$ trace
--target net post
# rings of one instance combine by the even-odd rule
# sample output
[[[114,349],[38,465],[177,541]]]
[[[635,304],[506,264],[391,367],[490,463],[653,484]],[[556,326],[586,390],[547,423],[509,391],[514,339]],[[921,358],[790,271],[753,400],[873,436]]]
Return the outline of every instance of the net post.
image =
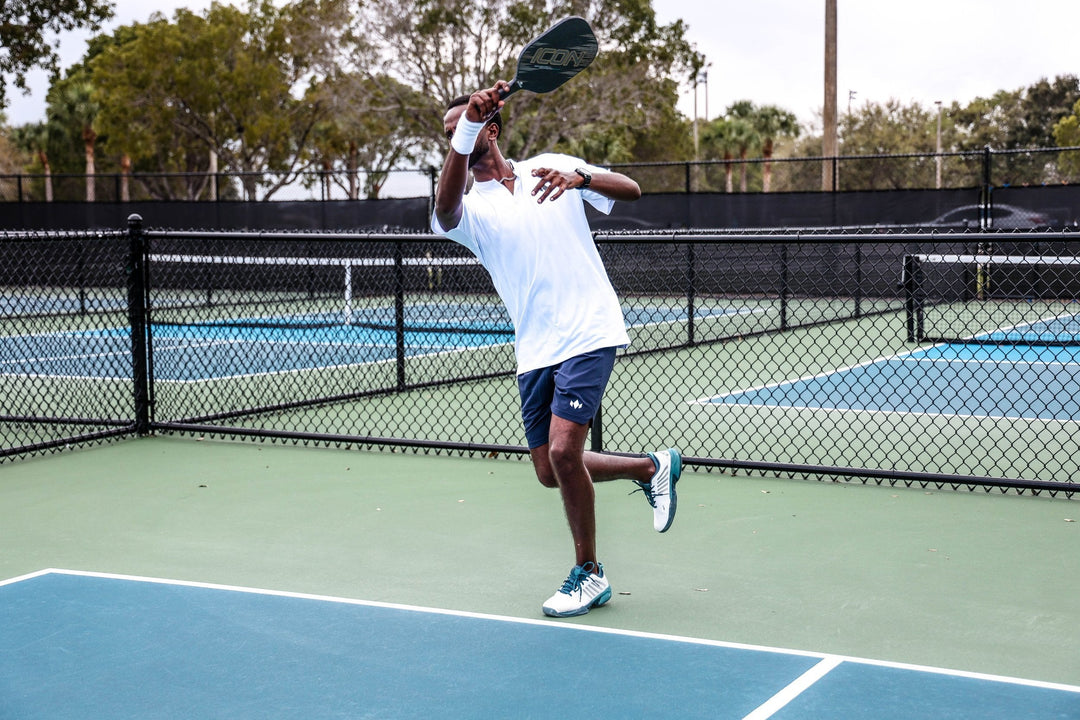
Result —
[[[141,436],[149,433],[150,424],[149,379],[147,348],[147,328],[145,303],[146,287],[145,279],[147,258],[146,238],[143,231],[142,218],[139,214],[131,214],[127,220],[128,224],[129,254],[126,270],[128,295],[127,300],[131,337],[134,412],[136,433]]]
[[[907,336],[907,342],[921,342],[924,336],[923,309],[923,300],[921,292],[921,264],[917,255],[910,254],[904,256],[902,282],[904,295]]]

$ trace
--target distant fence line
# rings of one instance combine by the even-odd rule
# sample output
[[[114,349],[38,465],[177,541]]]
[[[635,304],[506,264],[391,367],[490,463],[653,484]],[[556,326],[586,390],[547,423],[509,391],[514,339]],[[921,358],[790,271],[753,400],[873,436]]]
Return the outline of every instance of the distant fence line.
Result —
[[[632,175],[647,193],[710,193],[821,192],[823,164],[832,177],[832,186],[839,191],[863,191],[1035,186],[1080,184],[1080,147],[1009,150],[982,149],[977,151],[790,158],[763,158],[614,164],[609,166]],[[284,175],[267,172],[176,173],[22,174],[0,175],[0,203],[39,202],[92,202],[353,201],[363,199],[429,197],[433,194],[437,167],[407,169],[303,172],[283,184]]]

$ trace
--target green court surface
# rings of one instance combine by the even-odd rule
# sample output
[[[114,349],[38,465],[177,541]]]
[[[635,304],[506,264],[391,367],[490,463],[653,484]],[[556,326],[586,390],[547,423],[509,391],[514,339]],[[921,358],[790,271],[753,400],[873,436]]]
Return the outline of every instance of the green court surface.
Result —
[[[741,476],[690,471],[679,485],[679,514],[670,532],[660,536],[651,529],[651,511],[629,482],[598,485],[599,550],[615,593],[611,603],[572,623],[833,654],[1073,685],[1080,683],[1080,501],[1067,499]],[[0,466],[0,580],[50,568],[145,576],[539,619],[541,602],[563,581],[574,556],[557,494],[538,485],[529,464],[518,459],[457,457],[160,437],[119,442]]]

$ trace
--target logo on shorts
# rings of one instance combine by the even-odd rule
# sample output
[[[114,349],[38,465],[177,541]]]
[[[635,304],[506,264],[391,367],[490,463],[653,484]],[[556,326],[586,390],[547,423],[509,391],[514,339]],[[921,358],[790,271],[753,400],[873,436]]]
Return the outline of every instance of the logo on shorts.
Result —
[[[570,407],[576,410],[582,409],[583,405],[581,401],[577,399],[574,399],[569,402]]]

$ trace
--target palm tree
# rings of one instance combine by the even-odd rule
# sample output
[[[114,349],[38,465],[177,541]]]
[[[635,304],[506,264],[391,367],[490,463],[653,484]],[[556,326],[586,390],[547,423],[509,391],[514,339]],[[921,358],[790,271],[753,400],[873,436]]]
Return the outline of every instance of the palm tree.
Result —
[[[49,125],[44,122],[40,123],[31,123],[17,127],[13,130],[13,139],[16,146],[23,151],[35,155],[42,166],[43,170],[45,202],[53,202],[53,191],[51,167],[47,150],[50,132]]]
[[[733,192],[733,168],[731,162],[737,154],[744,160],[753,137],[753,129],[749,122],[741,118],[721,117],[710,122],[702,129],[701,139],[703,158],[715,160],[720,159],[724,160],[725,182],[725,190],[729,193]],[[744,192],[746,185],[745,174],[745,163],[742,163],[742,188]]]
[[[755,119],[757,109],[750,100],[740,100],[729,106],[725,114],[734,124],[733,131],[741,162],[740,171],[740,192],[747,192],[747,165],[746,161],[749,151],[761,145],[762,139],[757,129]]]
[[[795,138],[799,136],[800,128],[796,116],[792,113],[775,106],[768,105],[756,109],[752,121],[761,139],[762,155],[764,159],[763,178],[763,192],[769,192],[771,187],[771,177],[772,173],[771,160],[774,149],[774,143],[777,138]]]
[[[94,123],[99,110],[99,105],[93,95],[93,87],[90,82],[78,79],[68,79],[62,86],[55,100],[51,99],[48,112],[48,121],[52,124],[64,127],[82,140],[85,159],[86,202],[95,202],[95,149],[97,138]]]

